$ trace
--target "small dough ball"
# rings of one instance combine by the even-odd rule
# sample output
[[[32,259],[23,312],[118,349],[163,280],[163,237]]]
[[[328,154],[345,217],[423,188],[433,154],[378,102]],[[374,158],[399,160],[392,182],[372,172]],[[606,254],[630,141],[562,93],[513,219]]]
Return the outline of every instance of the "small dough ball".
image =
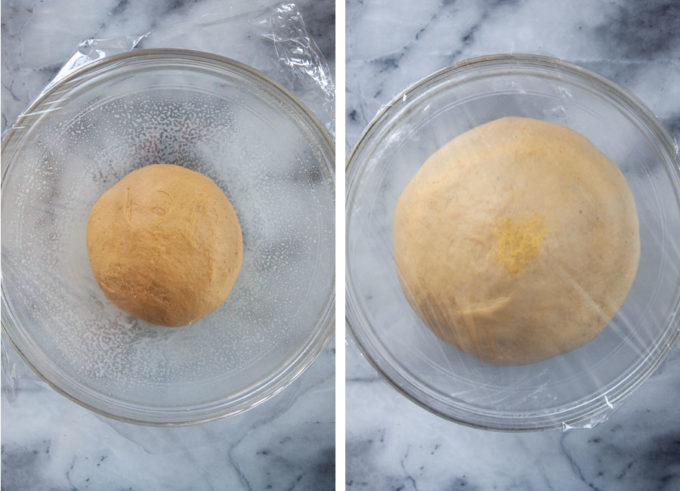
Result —
[[[225,301],[238,277],[242,262],[243,249],[241,229],[233,207],[225,195],[211,179],[197,172],[176,165],[154,164],[132,171],[101,196],[92,209],[87,229],[87,245],[90,263],[96,280],[109,299],[125,312],[151,323],[169,326],[183,326],[213,312]]]
[[[640,253],[638,221],[634,198],[621,171],[583,136],[563,126],[526,118],[509,117],[483,124],[453,139],[427,160],[400,196],[394,219],[395,259],[402,287],[412,307],[439,338],[464,351],[492,364],[529,364],[578,348],[599,334],[622,305],[635,279]]]

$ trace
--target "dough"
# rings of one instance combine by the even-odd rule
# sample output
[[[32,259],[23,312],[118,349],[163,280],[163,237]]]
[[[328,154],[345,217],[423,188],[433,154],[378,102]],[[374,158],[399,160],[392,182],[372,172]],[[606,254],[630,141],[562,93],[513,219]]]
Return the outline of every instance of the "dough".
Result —
[[[101,196],[92,208],[87,229],[87,245],[90,263],[96,280],[109,299],[127,313],[152,323],[169,326],[182,326],[208,315],[225,301],[237,279],[241,267],[243,250],[241,229],[233,207],[225,195],[213,181],[201,174],[176,165],[153,164],[131,172]]]
[[[621,306],[635,278],[640,254],[638,220],[634,199],[622,173],[583,136],[561,125],[525,118],[502,118],[475,128],[453,139],[427,160],[400,196],[394,219],[395,260],[402,287],[412,307],[440,339],[491,364],[529,364],[575,349],[591,340],[601,332]]]

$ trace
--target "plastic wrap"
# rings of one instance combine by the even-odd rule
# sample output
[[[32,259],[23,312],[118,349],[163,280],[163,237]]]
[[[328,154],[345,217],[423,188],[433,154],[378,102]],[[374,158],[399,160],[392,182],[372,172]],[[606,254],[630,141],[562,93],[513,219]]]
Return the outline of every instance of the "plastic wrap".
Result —
[[[280,64],[280,77],[274,76],[276,80],[281,79],[288,88],[301,98],[318,116],[323,123],[332,131],[334,116],[334,103],[335,85],[332,78],[329,67],[318,48],[307,32],[302,16],[293,2],[287,2],[279,5],[273,9],[255,17],[252,22],[259,30],[261,36],[271,41]]]
[[[171,55],[160,53],[115,69],[125,73],[113,82],[90,71],[75,72],[92,63],[139,48],[182,48],[219,54],[249,65],[298,97],[328,131],[333,127],[333,83],[327,63],[309,36],[295,3],[287,2],[268,8],[229,5],[219,12],[194,10],[195,15],[176,19],[176,24],[158,32],[126,35],[114,38],[84,40],[41,93],[38,111],[23,113],[3,144],[3,224],[13,240],[3,241],[3,314],[16,325],[31,325],[36,331],[45,328],[51,316],[56,322],[38,335],[50,355],[37,358],[26,355],[31,335],[7,330],[37,371],[76,400],[106,413],[150,423],[166,422],[168,414],[153,417],[101,405],[78,394],[53,372],[55,366],[65,366],[93,384],[110,384],[105,391],[127,390],[131,398],[136,383],[153,376],[159,387],[175,378],[224,377],[230,370],[242,372],[219,386],[222,392],[252,375],[249,390],[258,396],[233,398],[239,406],[216,410],[217,404],[192,418],[201,419],[241,411],[280,390],[313,361],[332,334],[333,257],[325,253],[333,247],[333,153],[328,135],[293,100],[260,77],[236,65],[181,51],[184,65],[175,64]],[[146,329],[111,308],[91,280],[83,232],[92,203],[113,183],[142,162],[182,163],[204,173],[224,187],[238,210],[241,223],[250,246],[239,280],[241,288],[230,296],[231,309],[212,316],[212,322],[231,327],[228,333],[214,327],[199,340],[188,330]],[[26,374],[14,360],[15,352],[2,343],[3,384],[10,399]],[[163,69],[173,71],[175,85],[159,84],[154,73],[134,71],[135,63],[163,63],[163,56],[170,56]],[[186,411],[171,415],[178,422],[191,422]],[[146,83],[160,88],[156,94],[144,93]],[[215,389],[199,383],[190,385],[197,391]],[[71,74],[74,78],[55,89],[55,84]],[[267,359],[267,363],[252,364],[248,357]],[[142,388],[136,395],[141,401],[150,390]],[[129,378],[114,388],[116,376]],[[277,354],[264,354],[279,342]],[[174,358],[178,367],[167,367],[167,359]],[[88,338],[89,349],[84,350],[81,338]],[[306,297],[303,308],[294,300]],[[222,372],[207,375],[211,367]],[[205,362],[213,352],[214,363]],[[267,370],[284,372],[269,376]]]
[[[377,115],[353,151],[347,171],[347,315],[349,327],[365,356],[402,393],[441,416],[476,427],[514,431],[522,430],[590,428],[606,420],[625,398],[661,363],[680,333],[680,236],[672,231],[680,230],[680,169],[674,142],[649,111],[626,92],[598,76],[559,61],[532,55],[498,55],[466,61],[433,75],[401,93]],[[490,171],[481,169],[497,158],[502,169],[519,157],[521,147],[505,158],[489,137],[442,153],[449,142],[473,128],[510,116],[557,123],[584,136],[621,171],[634,197],[639,225],[640,262],[632,286],[617,312],[604,314],[589,283],[603,276],[576,275],[567,257],[550,264],[555,250],[563,244],[556,231],[586,241],[598,226],[598,210],[619,211],[624,203],[613,194],[589,214],[595,217],[591,225],[568,227],[579,222],[579,207],[572,201],[558,203],[567,218],[545,229],[539,219],[566,187],[590,199],[607,186],[598,175],[571,187],[556,179],[552,187],[540,177],[518,173],[489,182]],[[576,297],[590,317],[602,318],[603,331],[583,344],[544,359],[511,359],[515,348],[560,347],[562,334],[557,321],[536,322],[558,303]],[[544,285],[513,307],[522,270],[498,255],[500,243],[518,249],[519,258],[542,240],[546,232],[545,250],[534,250],[545,268],[535,284]],[[505,335],[516,313],[524,320],[514,326],[540,326],[532,334]],[[397,224],[401,198],[414,180],[419,179]],[[556,165],[565,153],[557,151],[552,159],[536,158],[534,165]],[[616,286],[617,267],[610,269],[605,295]],[[512,203],[498,200],[509,188],[518,194]],[[542,144],[534,140],[526,154],[540,156]],[[421,174],[426,162],[447,173]],[[475,191],[464,186],[475,179],[488,180]],[[577,320],[567,327],[580,330],[591,325]],[[531,141],[527,133],[513,134],[513,141]],[[512,213],[522,214],[521,223],[513,230]],[[529,184],[543,181],[544,196]],[[613,248],[606,248],[599,257],[614,258]],[[541,294],[561,282],[560,293]],[[400,252],[417,253],[397,261]],[[473,148],[466,162],[456,160]],[[450,175],[458,176],[458,186],[449,181]],[[635,261],[634,248],[624,257]],[[460,174],[446,167],[453,161]],[[410,249],[397,247],[411,241]],[[591,263],[597,269],[604,259]]]
[[[148,32],[139,36],[123,36],[114,38],[102,39],[90,38],[81,42],[69,59],[61,68],[50,82],[46,85],[41,94],[54,86],[54,84],[77,69],[87,64],[105,57],[110,56],[129,51],[135,48],[149,34]]]
[[[328,63],[307,30],[302,16],[295,2],[285,2],[264,8],[256,4],[249,7],[245,4],[231,5],[222,10],[201,12],[176,21],[173,25],[160,32],[128,33],[114,38],[91,38],[83,40],[41,93],[53,86],[56,82],[83,65],[110,56],[139,48],[183,48],[210,52],[229,57],[253,67],[290,91],[308,107],[332,135],[334,124],[334,83]]]

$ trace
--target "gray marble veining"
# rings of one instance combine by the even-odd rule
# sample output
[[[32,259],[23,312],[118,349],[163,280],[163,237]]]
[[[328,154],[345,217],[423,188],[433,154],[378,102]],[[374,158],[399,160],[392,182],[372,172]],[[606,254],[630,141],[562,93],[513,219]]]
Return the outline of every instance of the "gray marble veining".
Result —
[[[384,381],[360,353],[350,335],[347,344],[347,489],[451,490],[680,490],[680,347],[676,346],[661,367],[602,423],[589,430],[556,431],[522,434],[489,432],[447,422],[412,403]],[[647,104],[680,142],[680,3],[667,0],[597,2],[581,0],[567,2],[532,0],[422,0],[416,3],[403,0],[347,1],[347,30],[346,145],[349,150],[378,110],[414,82],[449,65],[472,57],[498,53],[534,53],[553,56],[584,66],[617,82]]]
[[[334,344],[329,345],[314,364],[285,390],[267,402],[243,414],[200,425],[171,428],[146,427],[123,423],[94,414],[60,395],[37,378],[3,336],[2,435],[2,490],[39,489],[221,490],[226,489],[332,489],[334,481]],[[180,47],[212,51],[255,65],[266,66],[263,50],[272,49],[264,39],[245,40],[247,33],[234,18],[252,22],[247,13],[272,6],[276,1],[222,2],[218,0],[141,2],[110,0],[98,2],[46,0],[2,0],[2,129],[6,130],[52,78],[83,39],[147,35],[140,47]],[[303,0],[297,3],[308,29],[333,69],[334,43],[334,2]],[[226,24],[234,28],[221,34],[215,30]]]

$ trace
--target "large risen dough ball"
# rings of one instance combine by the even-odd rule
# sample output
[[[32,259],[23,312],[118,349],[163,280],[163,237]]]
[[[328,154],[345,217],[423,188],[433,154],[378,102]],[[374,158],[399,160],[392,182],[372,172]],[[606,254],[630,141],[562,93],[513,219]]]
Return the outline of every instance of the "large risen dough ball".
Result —
[[[125,312],[151,323],[170,326],[181,326],[206,316],[218,308],[228,296],[239,274],[243,250],[241,229],[236,214],[229,200],[213,181],[199,173],[176,165],[153,164],[131,172],[100,197],[91,211],[87,231],[87,244],[90,262],[95,278],[109,299]]]
[[[560,125],[524,118],[503,118],[480,126],[453,139],[426,161],[399,198],[394,221],[395,258],[403,290],[420,317],[441,339],[482,360],[496,364],[528,364],[575,349],[597,336],[622,305],[636,275],[640,252],[638,222],[633,196],[621,171],[581,135]]]

